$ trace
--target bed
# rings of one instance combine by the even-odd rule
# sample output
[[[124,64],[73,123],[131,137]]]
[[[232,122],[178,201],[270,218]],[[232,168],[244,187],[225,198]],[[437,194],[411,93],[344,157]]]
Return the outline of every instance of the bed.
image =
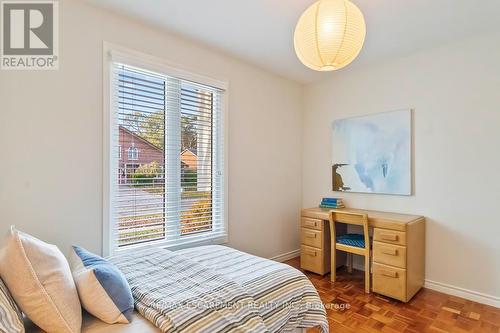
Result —
[[[125,275],[132,291],[136,310],[132,324],[126,325],[107,325],[88,315],[84,315],[84,323],[82,333],[114,332],[118,333],[139,332],[143,333],[173,332],[301,332],[310,327],[319,327],[321,332],[328,333],[328,325],[325,310],[315,288],[301,272],[287,265],[258,257],[223,246],[211,245],[176,251],[171,251],[160,248],[148,248],[117,255],[109,258]],[[38,332],[31,328],[26,332]]]

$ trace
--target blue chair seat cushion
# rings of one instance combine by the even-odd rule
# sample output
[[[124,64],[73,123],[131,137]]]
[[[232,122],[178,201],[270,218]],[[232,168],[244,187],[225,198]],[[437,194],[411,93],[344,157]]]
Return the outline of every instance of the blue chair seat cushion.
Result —
[[[340,244],[356,247],[363,248],[365,248],[365,244],[364,235],[360,234],[343,234],[345,235],[340,235],[336,237],[336,242]]]

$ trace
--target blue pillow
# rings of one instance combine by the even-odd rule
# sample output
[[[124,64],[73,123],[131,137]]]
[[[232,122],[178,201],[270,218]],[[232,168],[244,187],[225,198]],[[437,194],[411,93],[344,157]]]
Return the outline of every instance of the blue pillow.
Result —
[[[134,303],[132,294],[127,281],[123,274],[119,271],[117,267],[105,259],[86,250],[77,246],[73,246],[70,256],[70,263],[73,276],[79,295],[82,305],[89,313],[109,324],[120,323],[130,323],[134,309]]]

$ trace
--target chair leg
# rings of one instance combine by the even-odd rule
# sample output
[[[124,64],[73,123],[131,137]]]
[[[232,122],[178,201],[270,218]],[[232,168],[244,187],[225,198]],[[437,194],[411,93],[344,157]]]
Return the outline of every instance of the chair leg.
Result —
[[[347,267],[348,273],[352,274],[353,266],[353,254],[351,253],[347,253]]]
[[[365,293],[370,293],[370,258],[369,256],[365,256]]]
[[[335,282],[336,278],[336,254],[335,245],[336,244],[332,243],[331,252],[331,268],[330,277],[332,282]]]

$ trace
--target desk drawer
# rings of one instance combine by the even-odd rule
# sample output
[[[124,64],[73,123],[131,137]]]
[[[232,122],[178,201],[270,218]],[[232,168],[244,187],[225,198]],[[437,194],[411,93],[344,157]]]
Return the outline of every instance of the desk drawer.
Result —
[[[323,251],[319,249],[304,245],[301,245],[301,254],[300,258],[301,262],[301,268],[306,270],[320,274],[324,274],[325,269],[324,264],[323,255]]]
[[[401,268],[406,268],[406,247],[395,245],[374,241],[373,244],[373,262],[394,266]]]
[[[317,230],[305,228],[301,228],[301,244],[311,246],[316,248],[323,249],[322,238],[322,232]]]
[[[373,241],[377,241],[399,245],[406,245],[406,233],[404,232],[378,228],[374,228]]]
[[[301,226],[305,228],[308,228],[322,231],[323,227],[323,221],[319,219],[315,219],[306,217],[302,217],[301,220]]]
[[[373,262],[373,291],[380,294],[403,301],[406,301],[406,270],[385,265]]]

